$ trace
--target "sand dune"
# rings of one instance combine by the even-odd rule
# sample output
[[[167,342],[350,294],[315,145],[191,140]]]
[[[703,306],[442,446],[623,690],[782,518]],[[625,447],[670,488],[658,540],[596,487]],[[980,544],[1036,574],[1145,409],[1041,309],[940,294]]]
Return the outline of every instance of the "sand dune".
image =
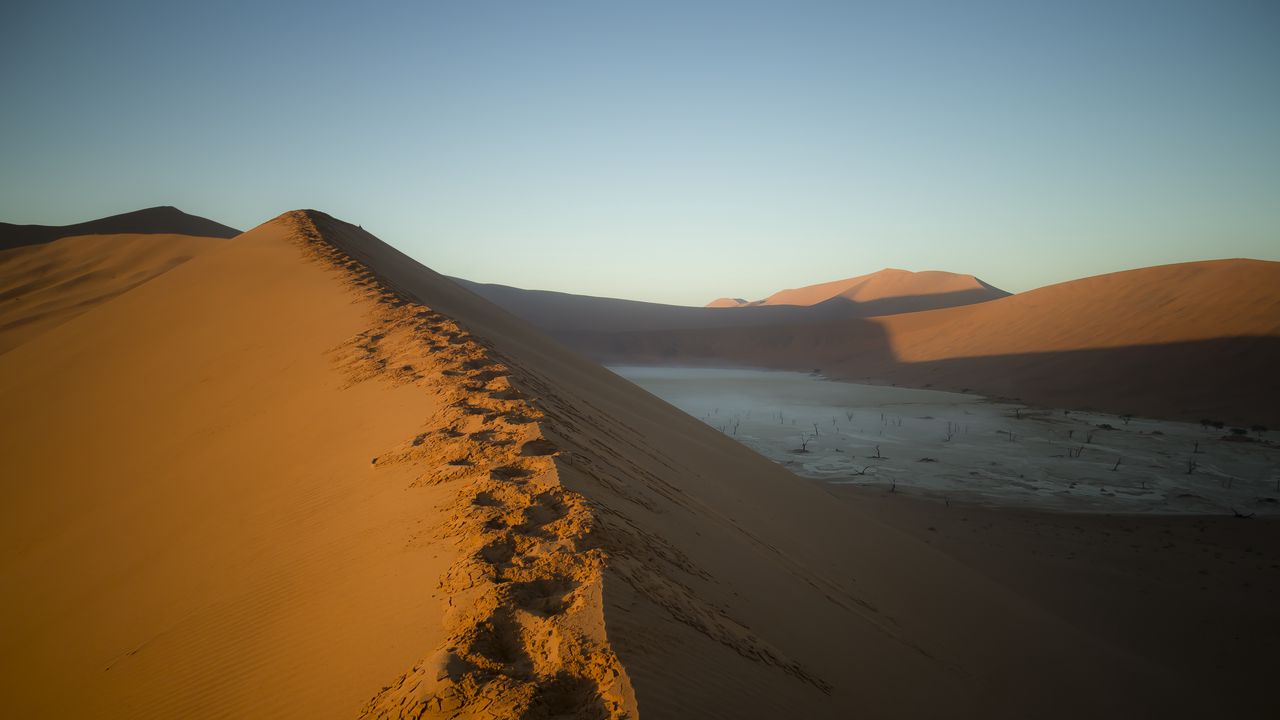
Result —
[[[1280,263],[1242,259],[1183,263],[1108,274],[1049,286],[981,306],[945,310],[881,321],[895,340],[894,350],[902,359],[912,362],[945,358],[1163,344],[1230,337],[1280,336]]]
[[[989,285],[973,276],[939,271],[914,272],[889,268],[870,274],[793,289],[779,291],[760,301],[750,302],[721,297],[706,307],[728,307],[748,305],[790,305],[809,306],[839,298],[858,303],[874,303],[882,312],[866,314],[892,314],[971,304],[1006,297],[1009,293]]]
[[[785,472],[721,434],[558,345],[514,317],[350,225],[304,210],[282,215],[0,356],[0,400],[5,408],[0,617],[1,701],[14,716],[601,717],[1119,717],[1203,713],[1222,706],[1218,690],[1196,684],[1199,658],[1172,658],[1111,641],[1104,625],[1070,620],[876,519],[876,513]],[[1231,697],[1238,708],[1262,707],[1262,684]]]
[[[707,304],[706,307],[714,308],[739,307],[750,304],[747,300],[740,298],[721,297],[714,300]]]
[[[223,243],[222,239],[169,234],[120,234],[67,237],[40,244],[0,251],[0,354],[165,272]]]
[[[100,234],[174,234],[205,237],[228,238],[236,236],[241,231],[204,218],[185,213],[171,206],[160,206],[64,226],[24,225],[0,223],[0,250],[48,242],[67,237]]]
[[[1280,358],[1280,263],[1246,260],[1224,260],[1162,266],[1081,279],[975,305],[868,319],[856,319],[814,324],[659,333],[582,333],[562,339],[582,351],[605,361],[747,365],[804,370],[818,369],[837,377],[973,390],[1051,406],[1085,408],[1194,420],[1206,415],[1236,423],[1280,424],[1280,381],[1272,369]]]

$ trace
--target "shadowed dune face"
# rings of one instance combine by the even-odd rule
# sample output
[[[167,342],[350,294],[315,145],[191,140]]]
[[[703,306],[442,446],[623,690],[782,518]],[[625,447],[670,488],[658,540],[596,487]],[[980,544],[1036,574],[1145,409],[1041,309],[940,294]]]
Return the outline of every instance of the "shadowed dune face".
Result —
[[[876,520],[874,515],[804,482],[348,224],[311,211],[286,214],[0,356],[0,400],[9,411],[0,451],[5,458],[0,651],[19,662],[0,678],[0,696],[14,714],[119,716],[620,717],[1064,716],[1170,710],[1168,667],[1134,647],[1115,648]],[[1218,697],[1178,697],[1178,707],[1205,709]]]
[[[972,390],[1047,405],[1078,407],[1188,420],[1209,416],[1237,423],[1279,423],[1280,391],[1274,369],[1280,361],[1280,263],[1256,261],[1213,261],[1144,269],[1075,281],[976,305],[889,316],[798,325],[640,333],[558,333],[563,342],[605,362],[751,366],[801,370],[819,369],[833,377]]]
[[[551,333],[631,332],[819,323],[841,319],[887,315],[983,302],[1007,293],[982,289],[967,289],[878,297],[846,297],[836,294],[808,303],[766,305],[724,298],[707,307],[700,308],[514,288],[506,286],[476,283],[454,278],[458,283],[540,329]]]
[[[0,354],[145,282],[176,267],[194,257],[221,245],[224,241],[215,238],[165,234],[95,235],[63,238],[42,244],[0,251]]]
[[[49,242],[66,237],[99,234],[174,234],[203,237],[232,238],[241,231],[204,218],[185,213],[171,206],[161,206],[64,226],[22,225],[0,222],[0,250]]]

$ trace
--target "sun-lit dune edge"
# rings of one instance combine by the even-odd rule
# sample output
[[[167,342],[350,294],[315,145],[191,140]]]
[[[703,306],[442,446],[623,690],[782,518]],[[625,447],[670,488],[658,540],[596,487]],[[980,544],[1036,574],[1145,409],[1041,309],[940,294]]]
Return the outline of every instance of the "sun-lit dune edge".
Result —
[[[877,519],[873,513],[800,479],[545,336],[357,228],[314,211],[296,211],[270,221],[0,355],[0,400],[9,411],[0,449],[5,459],[0,651],[11,662],[0,683],[0,702],[20,716],[581,717],[1114,717],[1215,708],[1218,694],[1189,687],[1173,698],[1169,683],[1194,677],[1195,659],[1168,660],[1111,642],[1101,626],[1077,626]]]

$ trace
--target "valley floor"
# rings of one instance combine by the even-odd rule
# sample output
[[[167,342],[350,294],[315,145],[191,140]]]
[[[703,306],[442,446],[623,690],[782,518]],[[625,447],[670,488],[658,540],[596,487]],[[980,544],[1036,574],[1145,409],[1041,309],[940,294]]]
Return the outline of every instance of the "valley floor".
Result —
[[[1280,513],[1280,450],[1267,433],[1232,434],[1230,429],[1187,423],[1057,409],[1035,408],[964,393],[829,381],[817,375],[771,370],[618,366],[612,370],[799,475],[832,483],[889,488],[938,500],[1058,511],[1220,515]]]

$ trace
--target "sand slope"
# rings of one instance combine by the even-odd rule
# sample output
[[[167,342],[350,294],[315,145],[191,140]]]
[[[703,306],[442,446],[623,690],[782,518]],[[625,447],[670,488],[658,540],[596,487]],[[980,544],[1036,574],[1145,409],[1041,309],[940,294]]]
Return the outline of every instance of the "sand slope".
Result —
[[[1194,685],[1195,659],[1159,657],[1113,646],[1099,627],[1072,624],[807,481],[800,480],[606,370],[574,355],[506,313],[350,225],[309,211],[286,214],[0,356],[0,400],[9,411],[0,437],[5,503],[0,509],[0,657],[5,658],[0,702],[18,716],[583,717],[1125,717],[1218,707],[1217,692]]]
[[[0,354],[203,253],[223,243],[217,238],[167,234],[121,234],[66,237],[46,243],[0,251]]]
[[[47,242],[66,237],[96,234],[176,234],[205,237],[229,238],[238,235],[240,231],[205,218],[185,213],[171,206],[159,206],[64,226],[24,225],[0,223],[0,250]]]
[[[1207,416],[1237,423],[1280,424],[1280,380],[1271,369],[1280,359],[1280,263],[1248,260],[1224,260],[1162,266],[1081,279],[974,305],[867,319],[853,319],[814,324],[659,333],[580,333],[563,339],[583,352],[606,361],[748,365],[821,371],[836,377],[973,390],[1051,406],[1078,407],[1192,420]]]

